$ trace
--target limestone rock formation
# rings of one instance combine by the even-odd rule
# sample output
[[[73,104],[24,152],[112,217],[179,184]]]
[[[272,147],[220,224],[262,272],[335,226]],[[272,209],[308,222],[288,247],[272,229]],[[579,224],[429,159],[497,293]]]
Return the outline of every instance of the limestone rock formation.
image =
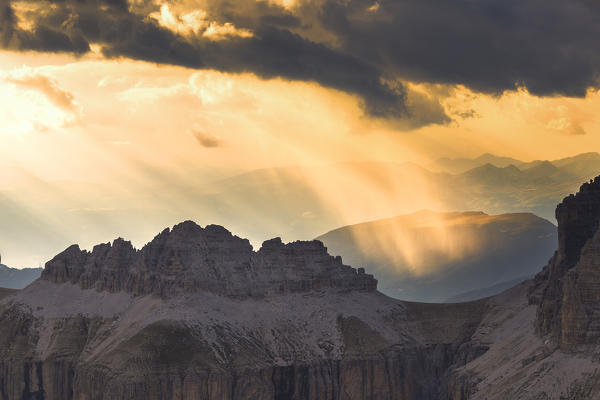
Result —
[[[600,344],[600,180],[599,176],[592,181],[583,185],[577,194],[568,197],[556,208],[556,216],[559,223],[558,228],[559,245],[556,253],[542,273],[536,277],[537,285],[531,297],[534,302],[539,301],[540,305],[536,322],[539,332],[543,335],[551,334],[556,341],[564,348],[587,344]]]
[[[93,288],[98,291],[118,292],[122,291],[138,296],[154,294],[163,297],[172,297],[180,293],[207,291],[221,295],[242,297],[262,296],[274,293],[291,293],[324,288],[375,291],[378,282],[361,268],[357,270],[343,264],[341,258],[330,256],[320,241],[284,243],[278,238],[266,241],[258,252],[254,252],[248,240],[233,235],[223,227],[212,225],[203,228],[189,220],[159,234],[141,250],[134,249],[130,242],[120,239],[110,243],[95,246],[91,252],[81,250],[75,245],[70,247],[47,263],[41,278],[54,283],[70,282],[84,289]]]
[[[413,400],[600,399],[599,291],[600,243],[597,221],[599,178],[558,207],[560,238],[559,251],[540,275],[496,296],[468,303],[438,304],[403,302],[378,293],[374,278],[343,264],[339,258],[330,256],[320,242],[283,243],[278,239],[268,241],[255,253],[249,243],[216,226],[201,227],[189,221],[163,232],[140,251],[121,239],[86,252],[74,245],[47,263],[43,277],[22,291],[0,291],[0,400],[141,400],[254,399]]]

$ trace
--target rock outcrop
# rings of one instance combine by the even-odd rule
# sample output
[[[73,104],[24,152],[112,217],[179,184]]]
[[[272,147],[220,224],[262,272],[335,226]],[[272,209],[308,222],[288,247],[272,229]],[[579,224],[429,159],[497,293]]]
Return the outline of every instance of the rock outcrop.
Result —
[[[572,348],[579,345],[592,344],[600,344],[600,185],[600,177],[582,185],[577,194],[566,197],[556,210],[556,217],[558,221],[558,250],[544,269],[536,278],[536,285],[531,297],[532,301],[540,303],[536,324],[540,335],[550,335],[562,348]]]
[[[140,250],[134,249],[130,242],[120,239],[110,243],[95,246],[91,252],[81,250],[75,245],[70,247],[47,263],[41,278],[51,282],[76,284],[83,289],[93,288],[98,291],[118,292],[123,291],[137,296],[152,295],[171,297],[181,293],[208,291],[222,295],[238,297],[250,297],[289,293],[328,288],[375,291],[378,282],[361,268],[355,269],[343,264],[341,258],[330,256],[320,241],[284,243],[278,238],[266,241],[258,252],[254,252],[248,240],[233,235],[223,227],[212,225],[202,228],[190,220],[175,226],[172,230],[166,229]]]

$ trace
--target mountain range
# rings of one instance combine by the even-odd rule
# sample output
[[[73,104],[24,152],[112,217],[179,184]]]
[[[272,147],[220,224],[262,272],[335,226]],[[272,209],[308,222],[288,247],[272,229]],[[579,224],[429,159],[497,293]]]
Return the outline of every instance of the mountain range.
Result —
[[[91,182],[44,182],[31,177],[29,186],[0,190],[0,223],[11,228],[0,233],[2,252],[11,255],[10,266],[36,266],[70,244],[77,242],[87,247],[120,235],[128,236],[137,247],[148,241],[161,228],[186,219],[192,219],[227,226],[231,231],[248,238],[256,246],[272,236],[281,236],[284,241],[308,240],[340,227],[367,221],[382,219],[426,209],[442,212],[453,211],[481,211],[491,215],[510,213],[533,213],[556,224],[554,208],[565,196],[577,190],[580,182],[588,180],[600,172],[600,154],[588,153],[560,160],[508,163],[505,159],[489,155],[472,160],[471,169],[453,174],[438,168],[433,172],[414,163],[372,162],[357,162],[326,165],[271,168],[251,171],[215,181],[184,180],[174,176],[159,176],[143,187],[120,187],[118,196],[109,195],[104,185]]]
[[[549,222],[532,214],[510,214],[491,216],[481,212],[439,213],[425,210],[411,214],[339,228],[317,238],[328,247],[331,254],[340,255],[349,264],[366,268],[380,281],[379,290],[390,296],[404,300],[434,302],[471,300],[496,294],[514,285],[517,279],[532,276],[540,270],[556,247],[557,239],[556,227]],[[0,265],[0,287],[22,289],[40,276],[42,269],[15,269]]]
[[[452,174],[460,174],[472,169],[480,167],[484,165],[489,164],[499,168],[504,168],[512,165],[521,170],[527,170],[542,164],[549,164],[559,168],[563,168],[568,172],[575,176],[586,176],[592,174],[597,171],[600,160],[600,154],[596,152],[589,152],[570,157],[563,158],[550,161],[546,160],[523,161],[510,157],[504,157],[495,155],[490,153],[486,153],[476,158],[450,158],[444,157],[436,160],[425,167],[434,172],[446,172]]]
[[[253,238],[259,238],[266,233],[279,234],[288,240],[309,239],[335,228],[362,221],[375,220],[425,209],[444,211],[478,210],[490,214],[516,213],[529,212],[553,222],[555,205],[564,197],[577,190],[580,182],[589,180],[600,173],[600,153],[586,153],[558,160],[525,162],[489,154],[474,159],[440,160],[434,164],[449,164],[447,168],[430,170],[413,163],[365,162],[342,163],[325,166],[274,168],[252,171],[207,185],[198,194],[198,202],[215,212],[213,219]],[[453,164],[468,164],[468,168],[456,168]]]
[[[22,289],[41,276],[42,268],[30,268],[20,269],[10,268],[0,263],[0,288],[15,289]]]
[[[471,302],[451,304],[412,303],[393,299],[377,291],[377,280],[366,271],[345,265],[340,257],[331,256],[320,241],[284,243],[278,238],[267,240],[256,252],[249,242],[214,224],[202,228],[189,220],[164,231],[139,250],[123,239],[95,246],[90,252],[73,245],[46,263],[41,278],[21,291],[0,291],[0,395],[7,400],[36,400],[93,399],[97,400],[296,399],[485,400],[596,399],[600,396],[600,364],[597,357],[600,347],[600,184],[600,177],[582,186],[577,194],[567,197],[557,208],[558,248],[546,266],[536,277],[493,297]]]
[[[324,243],[332,254],[341,255],[344,260],[352,265],[366,267],[379,281],[379,290],[390,296],[412,301],[441,302],[465,292],[482,289],[481,297],[498,293],[502,286],[494,288],[497,284],[536,274],[545,264],[557,245],[556,227],[548,221],[531,214],[516,214],[488,215],[482,212],[442,213],[422,211],[411,214],[339,228],[316,238]]]

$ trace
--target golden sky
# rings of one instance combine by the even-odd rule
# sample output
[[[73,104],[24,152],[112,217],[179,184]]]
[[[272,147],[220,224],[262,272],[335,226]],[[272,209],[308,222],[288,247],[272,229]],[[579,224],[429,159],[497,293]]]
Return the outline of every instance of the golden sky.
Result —
[[[327,1],[243,1],[234,13],[219,1],[169,3],[133,1],[121,15],[133,24],[143,24],[174,43],[171,57],[134,43],[138,33],[124,32],[122,41],[82,25],[76,14],[90,11],[68,1],[45,10],[36,2],[13,1],[11,12],[0,14],[4,50],[0,50],[0,199],[4,204],[3,223],[20,225],[21,245],[4,245],[3,260],[16,266],[35,266],[74,240],[86,246],[124,235],[140,246],[163,228],[182,219],[195,219],[200,223],[232,223],[218,205],[205,205],[198,196],[225,190],[220,180],[250,171],[278,167],[311,167],[295,176],[323,208],[331,210],[332,220],[318,226],[316,209],[302,209],[287,221],[262,221],[263,235],[253,230],[255,211],[242,196],[226,205],[245,217],[233,221],[232,231],[257,242],[279,232],[288,240],[313,237],[337,223],[352,223],[425,208],[447,209],[425,178],[408,172],[401,183],[373,178],[374,161],[394,165],[410,161],[425,167],[438,157],[475,157],[486,152],[525,160],[555,159],[600,149],[600,94],[588,80],[571,86],[563,76],[537,74],[535,66],[520,62],[516,81],[494,80],[494,70],[481,79],[487,61],[464,62],[460,71],[447,59],[447,70],[439,72],[426,56],[415,56],[414,65],[382,56],[388,50],[373,26],[385,26],[405,14],[383,14],[383,8],[398,11],[391,2],[347,2],[345,29],[324,19],[318,23],[299,25],[293,21],[317,21],[314,7],[326,6]],[[63,36],[57,38],[52,51],[40,47],[45,28]],[[48,14],[64,11],[67,19],[58,28],[50,25]],[[267,17],[290,30],[262,29]],[[285,64],[277,57],[295,46],[300,49],[300,59],[290,52]],[[106,4],[95,11],[98,18],[111,18]],[[188,58],[190,50],[214,56],[204,59]],[[28,234],[37,223],[45,234],[31,238]],[[514,71],[517,60],[506,57],[506,71]],[[267,172],[271,184],[281,183],[278,173]],[[259,61],[246,48],[262,52]],[[556,71],[570,59],[557,59]],[[464,42],[465,49],[478,48],[476,43]],[[352,36],[361,31],[366,43]],[[349,168],[338,167],[346,163],[362,163]],[[297,69],[295,63],[306,64],[308,69]],[[556,89],[547,88],[556,77]],[[439,43],[444,36],[430,35]],[[415,51],[407,44],[407,55]]]
[[[327,164],[332,162],[361,160],[424,163],[439,157],[474,157],[486,152],[527,160],[559,158],[600,149],[599,122],[595,112],[600,104],[600,95],[591,89],[585,98],[535,97],[522,90],[507,92],[497,97],[475,93],[463,87],[444,87],[409,83],[417,112],[427,113],[431,103],[440,103],[452,121],[411,130],[401,121],[389,121],[368,116],[360,109],[358,97],[310,83],[277,79],[265,80],[250,74],[229,74],[211,70],[194,70],[129,60],[109,61],[93,55],[80,58],[43,53],[0,52],[2,135],[0,154],[5,165],[19,168],[47,180],[112,180],[116,174],[136,174],[141,165],[149,164],[170,173],[203,170],[207,177],[239,171],[276,166]]]

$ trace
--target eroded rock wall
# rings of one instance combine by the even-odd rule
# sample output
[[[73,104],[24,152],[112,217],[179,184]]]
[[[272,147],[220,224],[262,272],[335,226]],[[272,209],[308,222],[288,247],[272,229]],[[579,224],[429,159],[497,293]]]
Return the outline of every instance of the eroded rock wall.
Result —
[[[339,288],[345,290],[376,291],[377,281],[361,268],[355,269],[342,263],[341,258],[330,256],[321,242],[315,241],[284,244],[279,238],[266,241],[258,252],[254,252],[248,240],[233,235],[223,227],[212,225],[202,228],[191,221],[187,221],[161,233],[140,250],[134,249],[130,242],[118,238],[112,243],[98,245],[90,252],[80,250],[78,246],[70,247],[47,263],[41,278],[56,283],[71,282],[84,289],[93,288],[99,291],[119,292],[124,291],[138,296],[152,294],[164,297],[172,297],[182,293],[191,293],[204,290],[226,296],[241,297],[300,292],[326,288]]]
[[[0,317],[3,335],[0,339],[0,400],[214,400],[285,399],[310,400],[322,399],[342,400],[435,400],[454,397],[447,390],[450,369],[459,359],[461,365],[483,350],[466,348],[465,341],[471,333],[469,323],[454,343],[417,343],[388,345],[372,327],[355,317],[340,318],[338,326],[344,339],[344,357],[340,359],[326,359],[286,365],[269,365],[262,363],[239,364],[244,357],[238,353],[233,364],[223,363],[212,348],[193,330],[176,321],[164,321],[148,326],[107,354],[93,356],[90,347],[107,338],[100,337],[115,321],[82,316],[44,321],[17,307],[2,310]],[[43,360],[38,355],[41,325],[51,323],[52,332],[50,350]],[[230,337],[227,341],[234,348],[237,341]]]
[[[551,335],[563,349],[572,349],[580,345],[600,343],[600,259],[600,176],[583,185],[578,193],[565,198],[556,210],[558,225],[558,250],[544,269],[536,278],[536,285],[531,297],[532,301],[539,304],[536,326],[540,335]]]

